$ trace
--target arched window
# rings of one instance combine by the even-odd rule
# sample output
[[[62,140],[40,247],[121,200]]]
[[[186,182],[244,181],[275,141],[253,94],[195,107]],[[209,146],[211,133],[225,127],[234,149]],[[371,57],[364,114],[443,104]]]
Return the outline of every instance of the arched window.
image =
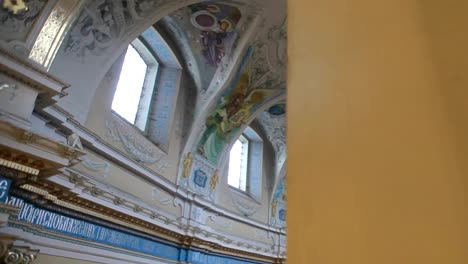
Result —
[[[236,141],[231,149],[230,154],[229,160],[228,183],[230,186],[234,187],[243,191],[247,191],[247,187],[248,181],[247,180],[248,156],[249,142],[242,134]]]
[[[146,126],[150,109],[152,95],[155,84],[158,67],[158,62],[148,49],[140,40],[136,39],[129,46],[125,55],[124,61],[112,104],[112,110],[142,131],[146,131]]]
[[[259,201],[261,199],[262,191],[263,165],[263,142],[260,136],[251,128],[248,126],[235,142],[230,151],[228,166],[228,185],[234,189],[245,193],[252,198]]]
[[[164,151],[168,150],[170,137],[174,118],[182,72],[182,68],[177,58],[170,47],[154,27],[150,27],[139,37],[132,42],[128,47],[125,56],[118,84],[115,91],[112,106],[112,111],[119,117],[125,120],[139,130],[150,140],[155,143],[158,147]]]

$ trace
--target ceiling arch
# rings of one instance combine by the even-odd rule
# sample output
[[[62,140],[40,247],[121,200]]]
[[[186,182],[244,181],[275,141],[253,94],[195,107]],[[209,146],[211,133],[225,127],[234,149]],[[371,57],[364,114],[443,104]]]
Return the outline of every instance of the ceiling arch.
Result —
[[[224,1],[217,1],[216,4],[192,0],[178,1],[159,0],[123,1],[100,0],[87,3],[63,43],[51,68],[51,73],[55,73],[70,82],[69,96],[60,102],[77,115],[77,119],[81,122],[86,121],[95,90],[106,72],[130,42],[158,21],[165,17],[176,20],[180,28],[190,27],[197,35],[187,39],[198,68],[193,75],[203,72],[207,72],[207,78],[199,80],[200,92],[195,95],[193,112],[195,117],[187,131],[178,171],[179,177],[183,170],[183,157],[189,152],[198,153],[215,167],[218,167],[235,135],[241,133],[243,128],[270,107],[286,99],[286,64],[285,54],[286,2],[282,0]],[[221,27],[227,33],[232,33],[230,38],[217,36]],[[205,45],[204,41],[221,41],[222,48],[215,45]],[[208,19],[219,20],[217,28],[211,28]],[[100,65],[100,67],[82,67],[85,65]],[[197,21],[197,15],[204,16],[203,20]],[[226,13],[218,17],[217,12]],[[214,40],[208,35],[215,34]],[[179,17],[185,19],[182,23]],[[219,57],[220,52],[225,53]]]

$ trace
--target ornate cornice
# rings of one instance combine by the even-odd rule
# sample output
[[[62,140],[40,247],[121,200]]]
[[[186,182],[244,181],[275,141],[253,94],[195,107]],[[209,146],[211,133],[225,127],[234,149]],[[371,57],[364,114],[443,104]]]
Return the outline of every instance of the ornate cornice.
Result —
[[[67,94],[62,91],[70,86],[69,85],[50,74],[32,63],[22,59],[11,53],[5,50],[0,48],[0,72],[4,73],[18,81],[35,88],[47,94],[51,97],[57,95],[64,96]]]
[[[185,225],[178,223],[180,229],[185,230],[184,234],[178,233],[147,221],[142,220],[137,218],[79,197],[75,194],[68,191],[63,187],[51,182],[41,181],[22,188],[35,193],[26,194],[22,191],[15,189],[11,191],[14,195],[19,195],[33,203],[38,203],[42,207],[81,219],[94,222],[98,224],[151,239],[158,237],[179,245],[209,252],[214,252],[244,257],[264,261],[273,262],[276,258],[267,253],[271,250],[243,242],[236,242],[221,235],[211,234],[206,231],[199,228]],[[235,248],[224,246],[220,243],[202,239],[201,237],[215,237],[221,240],[225,244],[232,245],[236,247],[243,247],[259,253],[246,251]]]
[[[6,167],[29,174],[33,176],[46,176],[57,173],[62,168],[73,164],[79,161],[79,157],[85,154],[83,151],[74,147],[51,139],[25,129],[14,126],[6,122],[0,121],[0,133],[2,140],[0,143],[0,165]]]
[[[257,228],[283,233],[275,228],[257,221],[243,217],[237,214],[219,207],[201,196],[196,196],[192,193],[174,184],[144,164],[135,162],[129,155],[117,149],[108,143],[99,136],[71,118],[71,116],[63,109],[54,105],[50,109],[44,118],[50,121],[51,117],[58,120],[66,120],[66,122],[59,124],[55,124],[57,130],[69,130],[74,131],[81,139],[84,146],[89,150],[100,154],[103,160],[112,161],[140,178],[150,182],[158,188],[173,196],[175,200],[180,200],[194,203],[202,207],[206,207],[220,214],[238,222],[243,223]]]

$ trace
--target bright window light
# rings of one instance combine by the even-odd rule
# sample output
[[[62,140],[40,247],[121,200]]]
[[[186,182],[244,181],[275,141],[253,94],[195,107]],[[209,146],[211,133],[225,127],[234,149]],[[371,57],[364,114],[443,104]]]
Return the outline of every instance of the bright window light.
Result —
[[[138,109],[138,108],[148,66],[141,56],[133,46],[129,45],[124,61],[116,90],[112,104],[112,109],[122,117],[134,125]]]
[[[247,182],[247,171],[248,149],[248,140],[241,136],[234,144],[230,152],[229,162],[228,183],[231,186],[239,189],[246,192]]]

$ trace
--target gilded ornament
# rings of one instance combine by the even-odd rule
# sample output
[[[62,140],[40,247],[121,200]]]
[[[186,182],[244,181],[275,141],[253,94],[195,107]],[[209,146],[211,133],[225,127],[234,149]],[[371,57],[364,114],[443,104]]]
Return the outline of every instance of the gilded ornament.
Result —
[[[17,14],[19,12],[28,10],[28,8],[24,2],[23,0],[18,0],[14,1],[10,0],[4,0],[3,4],[3,8],[7,9],[13,13],[13,14]]]
[[[219,171],[217,170],[216,169],[213,175],[210,180],[210,187],[212,191],[215,189],[217,184],[219,180]]]
[[[276,199],[272,201],[271,206],[271,217],[275,217],[277,208],[277,201]]]
[[[186,157],[183,163],[184,167],[183,176],[184,178],[188,178],[193,161],[193,156],[191,152],[189,152]]]

